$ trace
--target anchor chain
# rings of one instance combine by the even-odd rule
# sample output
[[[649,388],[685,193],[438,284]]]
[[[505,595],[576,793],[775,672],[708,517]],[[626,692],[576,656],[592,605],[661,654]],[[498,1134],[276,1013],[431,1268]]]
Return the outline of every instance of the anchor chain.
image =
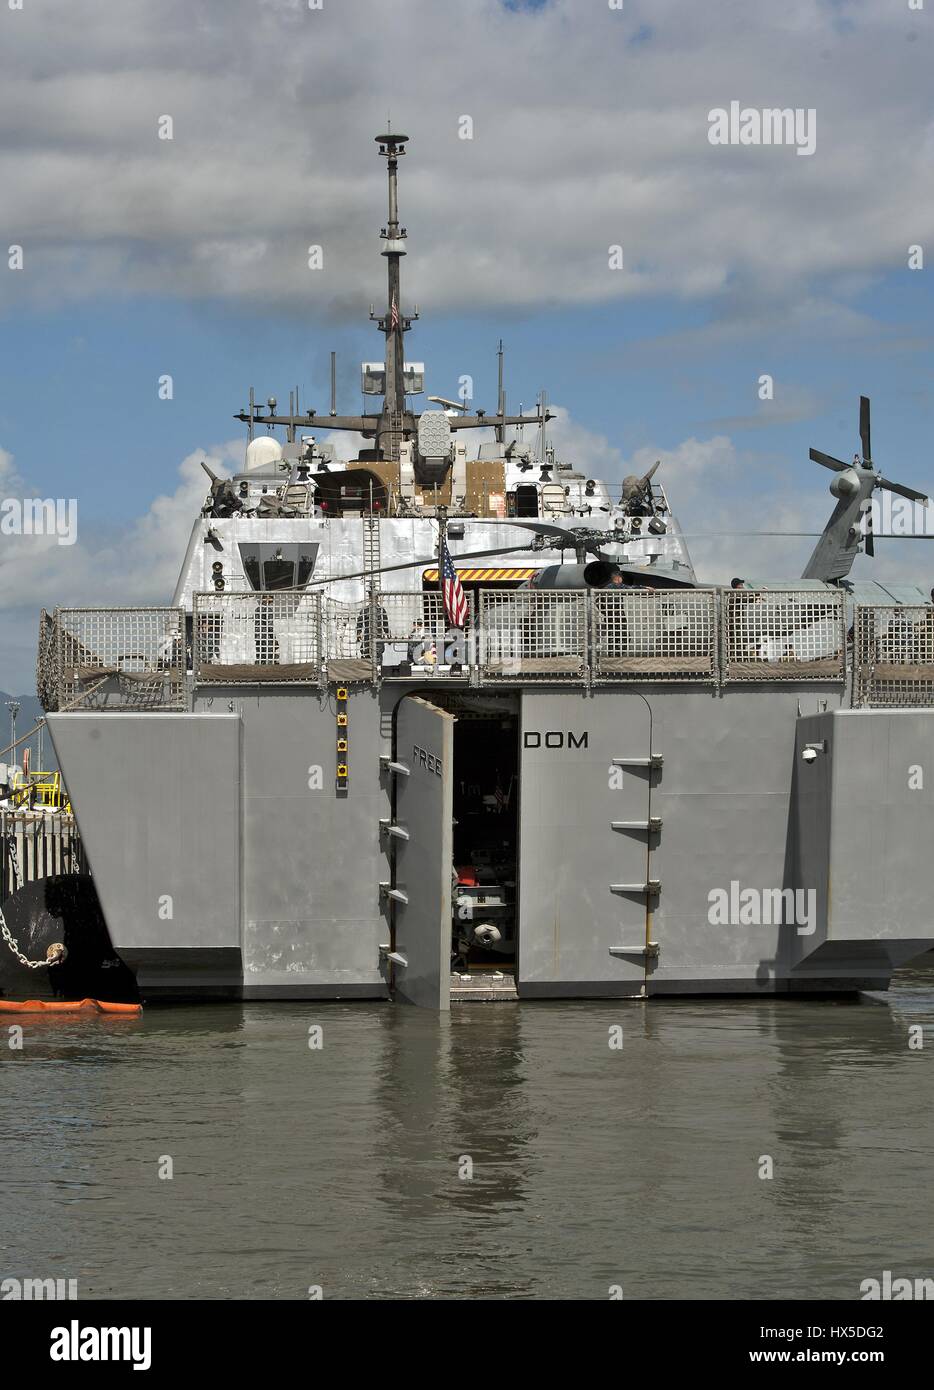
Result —
[[[11,838],[9,842],[9,856],[13,867],[15,878],[15,888],[19,888],[23,887],[23,881],[21,872],[18,864],[18,860],[16,851],[15,838]]]
[[[6,922],[2,909],[0,909],[0,934],[12,953],[17,957],[21,964],[30,969],[37,969],[46,966],[50,967],[62,964],[67,956],[67,951],[63,943],[59,942],[53,943],[48,947],[45,959],[33,960],[28,959],[20,949],[17,942],[13,937]]]

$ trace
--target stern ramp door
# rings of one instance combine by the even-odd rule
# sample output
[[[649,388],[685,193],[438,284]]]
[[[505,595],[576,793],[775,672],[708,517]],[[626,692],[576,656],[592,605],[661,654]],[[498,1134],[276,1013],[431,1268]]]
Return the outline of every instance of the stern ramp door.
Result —
[[[393,815],[387,828],[389,854],[392,867],[387,893],[391,931],[391,983],[397,1000],[430,1009],[447,1010],[450,1006],[453,834],[453,716],[416,696],[405,696],[397,709],[395,732]]]

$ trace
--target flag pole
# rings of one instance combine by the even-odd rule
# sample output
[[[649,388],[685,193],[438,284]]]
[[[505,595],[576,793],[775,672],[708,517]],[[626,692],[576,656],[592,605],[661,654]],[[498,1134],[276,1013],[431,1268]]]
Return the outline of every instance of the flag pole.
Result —
[[[446,606],[444,602],[444,581],[443,566],[446,542],[447,508],[444,504],[436,504],[436,516],[439,523],[437,569],[439,593],[442,599],[442,611],[445,621],[445,629],[447,626],[447,617]]]

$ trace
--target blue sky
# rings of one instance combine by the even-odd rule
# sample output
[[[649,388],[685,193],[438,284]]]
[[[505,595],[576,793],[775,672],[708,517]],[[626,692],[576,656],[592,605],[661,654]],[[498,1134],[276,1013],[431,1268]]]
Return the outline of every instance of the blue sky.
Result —
[[[78,497],[79,544],[49,550],[33,538],[0,536],[0,689],[31,690],[36,615],[43,604],[166,601],[202,491],[199,452],[232,471],[249,384],[285,405],[295,383],[305,404],[328,409],[328,351],[338,350],[341,409],[357,409],[359,361],[380,356],[381,339],[366,316],[383,291],[377,232],[385,220],[385,171],[372,142],[388,111],[413,139],[400,171],[402,219],[409,229],[402,307],[421,309],[406,355],[426,362],[428,391],[450,397],[463,373],[474,376],[476,405],[495,408],[497,340],[505,340],[508,407],[531,409],[541,387],[562,411],[554,430],[559,454],[609,478],[662,456],[662,478],[686,529],[819,529],[830,509],[826,474],[806,458],[809,444],[848,459],[856,447],[858,395],[872,396],[874,456],[889,477],[934,489],[931,338],[934,260],[934,128],[931,87],[934,11],[855,0],[789,0],[777,7],[737,0],[628,0],[621,11],[564,0],[518,5],[462,0],[453,30],[430,0],[344,0],[311,14],[300,0],[110,0],[54,0],[0,16],[1,247],[24,246],[25,271],[0,271],[0,495]],[[817,149],[712,147],[707,113],[732,101],[816,110]],[[764,578],[798,574],[809,544],[736,540],[693,545],[700,575],[715,580],[755,567]],[[876,576],[913,576],[930,563],[913,547],[879,546]],[[310,243],[324,246],[324,274],[311,275],[304,260]],[[758,377],[774,376],[775,401],[758,401]],[[907,269],[909,245],[925,247],[926,269]],[[608,249],[624,247],[624,270],[608,270]],[[173,376],[173,400],[157,399],[161,374]],[[173,140],[156,138],[163,114],[173,117]]]
[[[874,449],[884,470],[921,486],[929,482],[934,451],[931,385],[932,294],[927,276],[906,270],[884,276],[846,304],[865,320],[861,333],[744,335],[737,341],[716,342],[718,320],[705,303],[685,305],[658,299],[573,308],[433,315],[426,306],[408,341],[409,357],[427,362],[426,391],[454,397],[461,373],[473,375],[477,405],[496,408],[496,342],[504,338],[509,409],[532,411],[539,389],[627,456],[644,447],[674,448],[684,437],[725,431],[762,466],[746,480],[752,491],[778,468],[791,484],[811,485],[821,477],[806,457],[809,444],[849,457],[854,447],[859,393],[874,400]],[[328,410],[330,344],[339,352],[339,408],[359,409],[359,361],[381,354],[382,340],[361,310],[357,321],[336,322],[283,313],[265,318],[233,306],[157,299],[118,301],[103,296],[58,312],[40,311],[4,324],[0,439],[44,496],[80,494],[81,508],[95,520],[123,522],[141,514],[157,493],[173,489],[182,456],[243,433],[231,415],[245,405],[250,382],[261,400],[274,393],[285,409],[291,384],[298,385],[304,402]],[[792,388],[806,389],[814,397],[801,405],[805,419],[783,418],[783,396]],[[776,380],[773,405],[758,400],[758,376],[767,370]],[[173,400],[158,399],[158,379],[169,370],[174,380]]]

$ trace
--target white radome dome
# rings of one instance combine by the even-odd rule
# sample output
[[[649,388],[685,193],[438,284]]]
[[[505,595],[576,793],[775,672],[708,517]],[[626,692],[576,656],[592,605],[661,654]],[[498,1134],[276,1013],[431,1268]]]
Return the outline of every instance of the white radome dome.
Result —
[[[278,462],[282,457],[282,445],[273,435],[263,435],[255,438],[247,445],[244,471],[249,472],[266,468],[270,465]]]

